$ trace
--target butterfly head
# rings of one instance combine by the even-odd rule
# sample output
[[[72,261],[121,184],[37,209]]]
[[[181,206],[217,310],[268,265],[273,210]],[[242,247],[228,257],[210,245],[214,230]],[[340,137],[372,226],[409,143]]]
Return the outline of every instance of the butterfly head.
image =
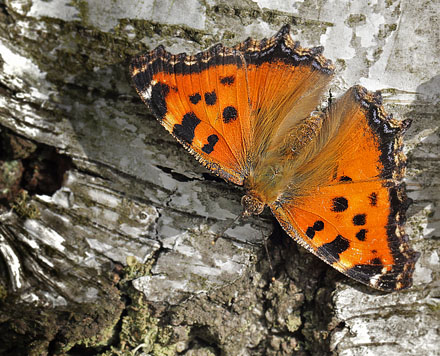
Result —
[[[262,200],[257,196],[251,192],[249,192],[249,193],[243,196],[241,200],[241,203],[243,208],[242,217],[247,217],[253,215],[258,215],[262,213],[266,204],[262,202]]]

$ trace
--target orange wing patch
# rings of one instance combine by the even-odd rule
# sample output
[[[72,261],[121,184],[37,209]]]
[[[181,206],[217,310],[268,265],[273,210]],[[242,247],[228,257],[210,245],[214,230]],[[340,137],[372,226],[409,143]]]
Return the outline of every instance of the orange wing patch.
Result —
[[[341,147],[341,154],[337,156],[336,166],[327,183],[315,188],[304,196],[300,196],[273,204],[271,209],[286,231],[304,246],[340,271],[357,280],[383,290],[392,290],[401,289],[409,286],[418,254],[409,248],[403,226],[407,207],[409,202],[400,181],[404,173],[405,158],[401,152],[401,135],[408,126],[409,122],[400,123],[387,116],[382,107],[380,95],[366,92],[364,88],[354,87],[333,108],[328,110],[327,119],[332,120],[332,114],[352,113],[350,120],[355,122],[344,136],[345,143]],[[337,105],[345,105],[342,112]],[[320,159],[329,159],[325,153]],[[354,106],[356,110],[349,109],[349,105]]]

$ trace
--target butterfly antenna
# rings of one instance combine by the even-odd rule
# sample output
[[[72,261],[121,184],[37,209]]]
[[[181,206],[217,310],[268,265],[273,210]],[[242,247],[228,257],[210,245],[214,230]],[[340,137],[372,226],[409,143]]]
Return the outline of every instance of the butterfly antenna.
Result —
[[[264,238],[264,234],[263,233],[264,248],[265,246],[266,255],[268,260],[269,266],[272,275],[271,279],[273,283],[276,279],[274,276],[275,274],[271,260],[271,258],[269,252],[267,243],[267,239]]]
[[[242,217],[242,214],[239,215],[227,225],[221,231],[217,233],[211,243],[212,243],[213,246],[219,238],[232,226]]]

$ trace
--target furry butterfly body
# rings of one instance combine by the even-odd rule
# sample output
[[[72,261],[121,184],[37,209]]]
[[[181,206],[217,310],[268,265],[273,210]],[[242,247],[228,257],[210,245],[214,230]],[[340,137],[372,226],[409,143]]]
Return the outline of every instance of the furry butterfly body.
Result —
[[[163,126],[208,169],[228,181],[246,187],[246,195],[242,198],[243,215],[260,214],[267,205],[288,234],[310,251],[338,270],[361,282],[382,290],[397,290],[410,286],[417,254],[408,245],[404,230],[405,214],[408,202],[402,181],[406,159],[402,152],[402,134],[411,125],[409,121],[400,122],[387,115],[382,105],[380,93],[372,93],[357,85],[350,89],[323,112],[315,111],[334,72],[333,64],[322,56],[322,47],[305,49],[291,39],[288,26],[284,26],[274,37],[258,41],[249,39],[231,48],[218,45],[192,56],[184,54],[172,55],[160,46],[149,53],[136,57],[130,67],[130,73],[140,96]]]

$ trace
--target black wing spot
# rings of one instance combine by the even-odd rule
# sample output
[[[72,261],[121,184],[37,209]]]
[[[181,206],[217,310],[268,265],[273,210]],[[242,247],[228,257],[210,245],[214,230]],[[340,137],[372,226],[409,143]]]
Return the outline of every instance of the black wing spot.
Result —
[[[338,171],[338,167],[335,167],[333,171],[333,174],[332,179],[335,180],[336,180]]]
[[[352,181],[352,179],[350,177],[346,176],[341,176],[339,179],[339,181]]]
[[[217,96],[215,92],[216,91],[211,91],[213,92],[206,92],[204,95],[205,101],[207,105],[212,106],[216,104],[217,100]]]
[[[383,264],[381,260],[379,259],[381,258],[375,258],[370,261],[372,265],[374,265],[379,266],[377,265],[383,266]]]
[[[315,231],[319,231],[323,230],[324,226],[324,222],[323,222],[319,220],[315,221],[315,222],[313,226],[313,228]]]
[[[332,200],[333,204],[331,210],[334,212],[341,212],[345,211],[348,207],[348,202],[346,198],[342,197],[337,197]]]
[[[202,151],[208,154],[212,153],[213,150],[215,145],[219,140],[218,136],[214,134],[213,134],[209,136],[208,135],[207,142],[208,140],[208,144],[206,144],[202,147]]]
[[[192,104],[196,105],[201,99],[201,95],[199,93],[195,93],[195,94],[189,96],[189,99]]]
[[[315,236],[315,232],[323,230],[324,226],[324,224],[322,221],[318,220],[316,222],[315,220],[313,227],[308,227],[306,231],[306,236],[310,238],[311,240]]]
[[[191,144],[194,138],[195,133],[195,129],[201,121],[193,112],[190,112],[185,114],[182,120],[182,124],[175,124],[173,128],[173,132],[174,136],[183,141],[189,144]]]
[[[366,214],[358,214],[353,217],[353,224],[358,226],[362,225],[365,225],[366,221]]]
[[[376,206],[377,204],[377,193],[374,192],[369,195],[370,205],[372,206]]]
[[[221,84],[229,86],[233,84],[235,80],[235,77],[233,76],[227,76],[225,77],[221,77],[220,82]]]
[[[366,237],[367,230],[365,229],[360,229],[362,230],[358,230],[360,231],[356,233],[356,238],[360,241],[365,241]]]
[[[319,247],[317,251],[319,255],[321,255],[325,257],[329,263],[333,263],[339,261],[340,255],[350,247],[350,243],[347,239],[340,235],[337,236],[334,240]]]
[[[229,123],[237,119],[237,113],[238,115],[236,108],[232,106],[227,106],[229,107],[225,107],[223,111],[223,119],[224,123]]]
[[[153,112],[158,118],[163,119],[166,113],[167,113],[167,109],[166,98],[169,93],[170,89],[168,85],[164,83],[158,82],[152,88],[150,103],[150,107]]]

